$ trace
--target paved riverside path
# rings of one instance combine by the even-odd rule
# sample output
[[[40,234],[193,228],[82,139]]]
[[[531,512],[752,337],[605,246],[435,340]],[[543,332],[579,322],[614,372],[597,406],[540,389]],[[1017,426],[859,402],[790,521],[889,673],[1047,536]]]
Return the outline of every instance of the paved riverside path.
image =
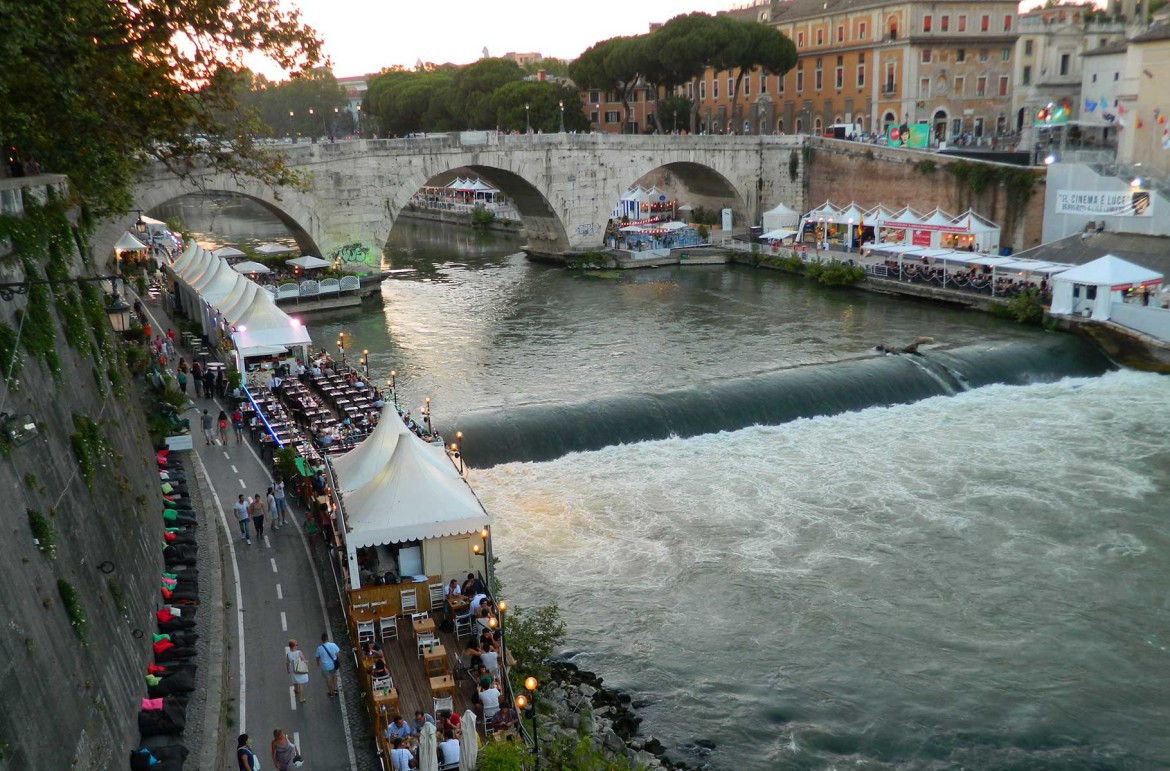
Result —
[[[250,499],[259,492],[263,501],[272,482],[268,464],[263,463],[246,434],[240,445],[229,427],[227,445],[206,445],[198,420],[204,408],[216,419],[221,409],[230,415],[234,407],[229,399],[196,398],[190,383],[187,391],[197,409],[184,415],[190,418],[193,451],[188,473],[205,473],[214,500],[206,501],[202,521],[218,530],[222,547],[224,600],[227,608],[224,647],[224,666],[228,674],[220,710],[224,768],[235,770],[236,735],[245,731],[265,770],[272,768],[270,748],[273,729],[282,728],[302,750],[306,767],[318,771],[365,771],[382,768],[374,756],[370,730],[358,699],[351,647],[345,635],[335,588],[321,581],[310,549],[322,547],[310,543],[303,526],[303,512],[288,496],[290,525],[277,530],[266,515],[264,539],[257,539],[253,528],[250,546],[242,538],[232,507],[241,493]],[[341,649],[340,697],[329,698],[314,653],[326,629]],[[288,639],[297,639],[310,666],[309,682],[304,688],[305,704],[297,704],[285,666]],[[158,307],[145,306],[153,327],[161,334],[172,327]],[[191,352],[176,345],[178,354],[191,361]],[[356,751],[351,736],[362,740]],[[167,367],[173,371],[177,359]]]

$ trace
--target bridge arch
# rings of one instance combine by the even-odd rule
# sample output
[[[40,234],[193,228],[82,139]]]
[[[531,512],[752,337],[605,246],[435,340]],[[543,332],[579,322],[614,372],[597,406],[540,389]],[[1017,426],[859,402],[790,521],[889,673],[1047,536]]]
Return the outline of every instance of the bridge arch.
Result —
[[[738,222],[743,223],[752,215],[751,206],[756,197],[751,189],[742,189],[733,180],[733,175],[718,168],[716,164],[701,163],[688,159],[656,159],[657,163],[635,166],[626,179],[614,193],[612,200],[615,204],[628,188],[643,178],[660,171],[676,179],[681,187],[685,188],[688,195],[705,202],[704,206],[709,208],[715,198],[724,201],[731,198],[733,212]]]

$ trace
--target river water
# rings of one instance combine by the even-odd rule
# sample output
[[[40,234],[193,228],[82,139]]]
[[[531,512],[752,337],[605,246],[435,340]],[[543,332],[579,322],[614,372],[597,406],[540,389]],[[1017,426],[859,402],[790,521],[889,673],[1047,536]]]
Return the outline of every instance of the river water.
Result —
[[[1163,523],[1170,486],[1170,378],[1111,371],[1075,341],[939,306],[813,286],[787,276],[736,268],[667,269],[583,277],[528,263],[507,239],[402,220],[392,232],[388,267],[415,269],[384,284],[384,307],[308,320],[314,339],[326,344],[348,331],[352,350],[369,349],[372,374],[380,380],[394,367],[405,407],[431,396],[436,425],[467,428],[473,483],[495,520],[495,545],[509,597],[518,605],[558,601],[566,618],[572,660],[636,695],[646,732],[668,744],[673,757],[722,769],[818,768],[861,765],[878,768],[1148,768],[1170,766],[1167,578],[1170,541]],[[904,344],[925,334],[927,356],[870,358],[874,344]],[[756,425],[760,408],[796,402],[781,425]],[[597,442],[590,426],[609,420],[624,444]]]

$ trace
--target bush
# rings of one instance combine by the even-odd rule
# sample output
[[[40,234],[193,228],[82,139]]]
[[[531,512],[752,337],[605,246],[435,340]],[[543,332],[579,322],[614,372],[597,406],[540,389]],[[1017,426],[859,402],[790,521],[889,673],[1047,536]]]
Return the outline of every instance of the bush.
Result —
[[[477,758],[479,771],[522,771],[524,762],[529,756],[529,751],[525,745],[512,741],[494,741],[488,743],[480,749]]]
[[[481,207],[476,207],[471,213],[471,224],[474,229],[487,229],[495,219],[494,213]]]
[[[997,303],[992,306],[992,311],[997,315],[1012,319],[1021,324],[1040,325],[1044,317],[1044,307],[1037,289],[1029,288],[1004,303]]]
[[[529,675],[534,676],[542,683],[550,677],[547,661],[557,647],[563,643],[566,635],[566,625],[560,617],[558,605],[554,603],[530,610],[517,608],[510,611],[508,619],[507,648],[516,663],[510,670],[514,689],[519,690],[523,679]]]

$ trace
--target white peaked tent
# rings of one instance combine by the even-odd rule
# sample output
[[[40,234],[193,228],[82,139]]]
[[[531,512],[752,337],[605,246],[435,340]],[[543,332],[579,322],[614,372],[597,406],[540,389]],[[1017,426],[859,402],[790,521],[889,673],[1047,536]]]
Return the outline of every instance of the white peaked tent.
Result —
[[[242,291],[238,294],[233,293],[234,297],[230,295],[220,307],[221,318],[229,327],[237,324],[243,315],[250,307],[258,291],[262,291],[255,282],[247,280]]]
[[[184,250],[176,260],[171,264],[171,270],[176,273],[185,268],[191,261],[194,257],[198,249],[197,245],[193,240],[189,240]]]
[[[267,266],[261,263],[250,260],[245,260],[232,266],[233,270],[240,274],[249,273],[270,273],[271,271]]]
[[[399,440],[410,434],[409,430],[399,430],[399,426],[406,428],[394,405],[387,404],[382,410],[378,425],[372,433],[352,450],[343,455],[331,458],[338,489],[344,495],[361,488],[373,479],[393,454]]]
[[[879,205],[868,211],[863,214],[863,225],[870,227],[877,227],[883,221],[893,220],[894,215],[885,208]]]
[[[328,267],[332,264],[323,258],[311,255],[306,255],[296,258],[285,260],[286,264],[303,269],[312,269]]]
[[[225,270],[221,269],[215,273],[215,277],[205,285],[200,293],[201,300],[208,305],[217,307],[234,289],[242,277],[233,270]]]
[[[937,207],[923,219],[921,224],[940,226],[948,226],[952,224],[955,219],[954,215],[949,214]]]
[[[215,282],[218,275],[223,272],[231,272],[231,266],[224,259],[213,257],[207,268],[202,275],[194,279],[191,283],[192,288],[202,296],[205,290]]]
[[[223,247],[213,251],[213,254],[218,257],[225,258],[246,256],[244,252],[233,247],[227,246],[228,247]]]
[[[291,248],[283,245],[272,243],[265,243],[255,248],[255,252],[261,255],[273,255],[289,253],[293,251]]]
[[[1110,316],[1112,303],[1121,301],[1123,292],[1132,288],[1153,287],[1163,282],[1163,275],[1110,254],[1091,262],[1060,273],[1053,277],[1053,299],[1051,310],[1052,314],[1079,315],[1088,311],[1094,320],[1107,320]]]
[[[144,251],[149,248],[129,232],[125,232],[122,236],[112,248],[117,251]]]
[[[309,345],[311,341],[308,331],[300,321],[290,317],[275,305],[274,299],[268,292],[261,289],[255,292],[252,302],[233,325],[236,331],[232,334],[237,356],[237,367],[241,372],[245,371],[245,360],[250,357],[271,355],[279,352]],[[303,349],[298,355],[304,357]]]
[[[491,519],[449,459],[442,446],[429,444],[411,433],[392,406],[385,409],[376,431],[349,454],[357,453],[366,443],[372,443],[371,451],[345,464],[342,458],[333,461],[338,486],[341,490],[347,531],[345,537],[350,567],[351,588],[360,588],[360,575],[356,561],[356,549],[366,547],[473,533],[491,524]],[[354,490],[345,473],[370,479]],[[396,437],[378,436],[381,432],[393,433]]]
[[[779,205],[763,213],[762,218],[762,227],[764,231],[772,231],[780,229],[796,229],[800,216],[798,212],[781,203]]]

